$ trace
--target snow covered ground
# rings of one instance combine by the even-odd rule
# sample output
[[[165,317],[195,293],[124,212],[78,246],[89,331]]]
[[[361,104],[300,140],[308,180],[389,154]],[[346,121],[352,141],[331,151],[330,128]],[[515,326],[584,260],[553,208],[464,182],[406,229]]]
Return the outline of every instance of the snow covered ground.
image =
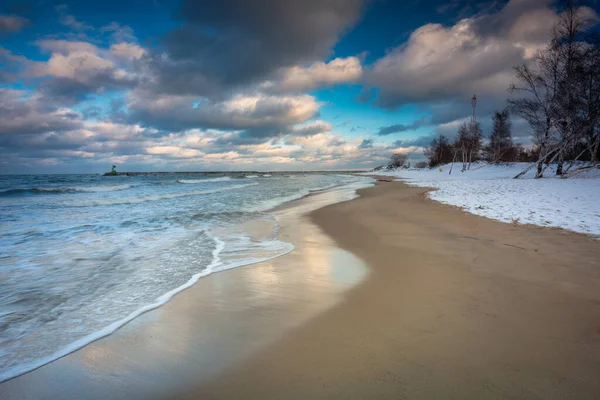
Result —
[[[455,164],[451,176],[448,173],[450,165],[443,165],[440,173],[439,168],[418,170],[415,169],[377,172],[378,174],[396,177],[411,185],[439,189],[429,193],[430,198],[443,203],[457,206],[472,213],[505,222],[528,223],[542,226],[559,227],[578,232],[600,236],[600,170],[595,170],[567,179],[555,178],[550,167],[545,174],[549,177],[542,179],[533,179],[534,173],[533,169],[522,179],[511,179],[530,164],[516,163],[508,165],[490,165],[482,163],[472,165],[470,171],[460,172],[461,164]]]

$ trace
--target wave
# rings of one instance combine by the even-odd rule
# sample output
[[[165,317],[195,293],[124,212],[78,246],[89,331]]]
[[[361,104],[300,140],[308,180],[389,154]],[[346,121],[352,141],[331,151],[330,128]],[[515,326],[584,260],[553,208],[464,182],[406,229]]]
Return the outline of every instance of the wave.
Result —
[[[155,302],[142,307],[126,316],[126,317],[114,322],[102,329],[86,336],[55,352],[51,355],[43,358],[35,362],[15,368],[11,370],[0,372],[0,383],[12,378],[16,377],[41,367],[55,360],[63,357],[93,342],[111,334],[132,320],[145,313],[161,306],[167,302],[176,294],[192,286],[201,278],[208,275],[214,271],[216,267],[220,266],[221,262],[219,255],[225,245],[223,241],[216,237],[211,235],[216,245],[212,253],[212,262],[202,271],[194,275],[184,284],[158,297]]]
[[[266,177],[270,177],[273,175],[269,174],[264,174],[261,176]]]
[[[258,176],[256,175],[245,175],[245,178],[258,178]]]
[[[200,179],[196,180],[196,179],[190,180],[186,180],[184,179],[175,181],[178,183],[185,184],[199,184],[211,182],[217,182],[228,181],[232,180],[232,178],[227,176],[225,177],[214,178],[206,179]]]
[[[124,190],[131,188],[131,185],[103,185],[101,186],[75,187],[61,186],[63,187],[43,187],[27,188],[11,189],[0,191],[0,197],[21,195],[28,194],[61,194],[83,192],[104,192]]]
[[[204,231],[215,241],[215,247],[212,252],[212,261],[205,269],[191,276],[186,283],[156,298],[154,302],[141,307],[123,318],[112,323],[107,326],[80,339],[39,360],[4,371],[0,371],[0,383],[32,371],[78,350],[93,342],[110,335],[139,316],[149,311],[159,308],[172,299],[175,295],[192,286],[202,278],[214,273],[267,261],[290,253],[295,248],[292,244],[277,240],[265,241],[262,246],[269,247],[277,247],[277,253],[260,257],[223,261],[220,256],[226,246],[226,242],[209,231]]]
[[[256,183],[250,183],[248,184],[244,184],[231,186],[219,189],[186,192],[180,193],[173,193],[158,195],[152,195],[139,197],[135,197],[115,199],[109,199],[105,200],[101,199],[65,204],[66,206],[77,207],[102,206],[108,206],[128,204],[135,204],[152,201],[156,201],[166,199],[170,199],[190,196],[194,196],[215,193],[243,188],[244,187],[256,185]]]

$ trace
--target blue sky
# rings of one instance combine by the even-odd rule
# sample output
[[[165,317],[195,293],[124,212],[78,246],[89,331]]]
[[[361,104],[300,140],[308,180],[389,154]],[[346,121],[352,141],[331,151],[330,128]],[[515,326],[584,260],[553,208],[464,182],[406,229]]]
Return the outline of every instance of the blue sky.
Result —
[[[549,0],[472,1],[308,0],[301,2],[289,0],[153,1],[110,1],[7,1],[0,8],[0,173],[79,172],[102,172],[115,163],[120,170],[321,169],[369,168],[386,162],[393,152],[409,152],[415,160],[423,158],[423,148],[434,134],[453,136],[461,122],[470,116],[470,98],[476,92],[479,99],[477,115],[486,132],[492,111],[504,108],[513,66],[530,62],[536,51],[546,45],[561,5]],[[514,136],[523,144],[532,143],[527,125],[516,119]],[[595,17],[594,2],[583,7]]]

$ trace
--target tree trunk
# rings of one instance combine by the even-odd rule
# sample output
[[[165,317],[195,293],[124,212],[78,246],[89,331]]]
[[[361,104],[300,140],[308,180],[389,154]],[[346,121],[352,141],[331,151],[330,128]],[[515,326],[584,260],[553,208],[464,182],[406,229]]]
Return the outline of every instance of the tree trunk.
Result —
[[[557,166],[556,175],[559,176],[563,174],[563,170],[564,158],[563,151],[560,151],[559,157],[558,158],[558,162]]]
[[[543,177],[543,171],[544,173],[543,164],[544,160],[546,156],[545,155],[545,146],[541,146],[540,148],[540,152],[538,157],[537,166],[537,170],[535,178],[538,179]]]

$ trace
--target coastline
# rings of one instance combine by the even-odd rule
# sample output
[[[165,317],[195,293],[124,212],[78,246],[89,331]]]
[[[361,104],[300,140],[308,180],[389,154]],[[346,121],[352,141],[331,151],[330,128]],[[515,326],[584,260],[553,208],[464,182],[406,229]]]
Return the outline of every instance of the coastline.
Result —
[[[319,208],[306,217],[282,225],[281,239],[296,244],[298,250],[277,259],[208,276],[164,306],[140,317],[112,335],[33,372],[0,384],[0,398],[38,398],[46,396],[88,398],[362,398],[594,398],[600,390],[596,377],[600,374],[600,273],[598,263],[599,244],[582,235],[529,226],[514,226],[483,218],[426,199],[427,189],[410,187],[400,182],[377,182],[376,187],[359,190],[360,198]]]
[[[91,398],[106,397],[108,392],[110,398],[147,398],[151,394],[145,386],[127,389],[114,384],[114,373],[105,374],[106,370],[121,369],[136,357],[149,358],[146,363],[153,369],[160,369],[165,360],[156,358],[156,346],[160,344],[182,346],[179,330],[179,325],[196,326],[184,340],[197,351],[187,358],[189,364],[204,351],[211,353],[211,366],[205,361],[192,368],[198,375],[207,376],[273,340],[277,336],[330,307],[341,299],[343,292],[360,281],[367,272],[366,265],[349,253],[340,249],[313,224],[305,219],[306,213],[327,204],[348,201],[356,196],[356,188],[365,185],[356,183],[348,185],[336,185],[287,200],[269,211],[281,224],[278,240],[292,244],[293,254],[288,252],[255,262],[238,265],[232,259],[233,267],[224,269],[216,264],[213,272],[204,271],[191,278],[186,284],[160,297],[157,302],[135,312],[135,318],[128,317],[90,336],[73,345],[52,360],[46,360],[28,371],[0,383],[0,398],[44,398],[47,392],[59,397]],[[247,348],[239,348],[237,328],[232,328],[227,320],[231,314],[245,314],[248,301],[255,302],[257,295],[270,301],[269,306],[288,307],[288,316],[275,316],[263,338],[249,335],[244,342]],[[179,373],[187,373],[188,367],[174,371],[164,371],[161,387],[176,390],[171,384],[177,382]],[[304,298],[303,307],[297,307],[287,300],[283,290],[297,293],[293,300]],[[322,265],[305,275],[306,258]],[[221,338],[214,336],[209,327],[229,332]],[[132,343],[146,335],[156,338],[150,342]],[[108,354],[115,359],[96,359],[98,353]],[[132,377],[139,379],[145,372],[132,372]],[[178,363],[183,354],[177,353],[172,360]],[[351,266],[341,271],[340,261]],[[226,304],[227,312],[214,312]],[[214,353],[214,347],[220,347],[223,354]],[[258,320],[264,319],[263,313],[253,316]],[[237,347],[236,354],[231,354],[230,346]],[[72,386],[65,391],[65,380]],[[276,283],[283,284],[281,288],[271,286]],[[307,309],[304,305],[314,303]],[[324,275],[329,271],[333,276]],[[192,321],[196,316],[201,320]]]
[[[309,217],[341,247],[351,251],[369,265],[370,273],[367,279],[349,292],[343,303],[292,332],[264,351],[226,371],[209,383],[184,390],[180,398],[375,398],[406,399],[556,398],[595,399],[600,391],[600,290],[600,244],[586,235],[532,226],[514,226],[478,216],[426,199],[427,188],[410,187],[401,182],[377,182],[377,186],[359,191],[360,197],[354,201],[336,204],[314,211]]]
[[[235,260],[223,260],[221,256],[225,247],[225,242],[218,236],[210,234],[216,245],[212,253],[212,261],[205,269],[192,275],[186,282],[160,295],[150,303],[146,304],[104,327],[96,331],[90,333],[63,347],[58,349],[53,353],[34,362],[20,367],[12,369],[8,372],[0,370],[0,384],[28,373],[68,355],[96,341],[114,334],[118,330],[143,314],[163,306],[175,296],[196,284],[199,280],[212,274],[235,268],[244,267],[271,260],[275,258],[284,256],[293,250],[294,246],[290,243],[281,242],[286,248],[282,248],[278,254],[264,254],[260,258],[239,262]],[[265,212],[276,215],[283,210],[294,210],[294,208],[303,208],[304,213],[308,212],[307,206],[313,209],[318,206],[313,202],[311,196],[319,195],[323,204],[345,201],[355,197],[355,189],[364,187],[369,184],[365,182],[361,183],[357,182],[349,184],[339,184],[321,189],[311,190],[293,195],[288,198],[280,198],[274,199],[273,206],[263,209],[252,210]],[[335,191],[337,197],[330,192]],[[191,172],[187,174],[195,174]]]

